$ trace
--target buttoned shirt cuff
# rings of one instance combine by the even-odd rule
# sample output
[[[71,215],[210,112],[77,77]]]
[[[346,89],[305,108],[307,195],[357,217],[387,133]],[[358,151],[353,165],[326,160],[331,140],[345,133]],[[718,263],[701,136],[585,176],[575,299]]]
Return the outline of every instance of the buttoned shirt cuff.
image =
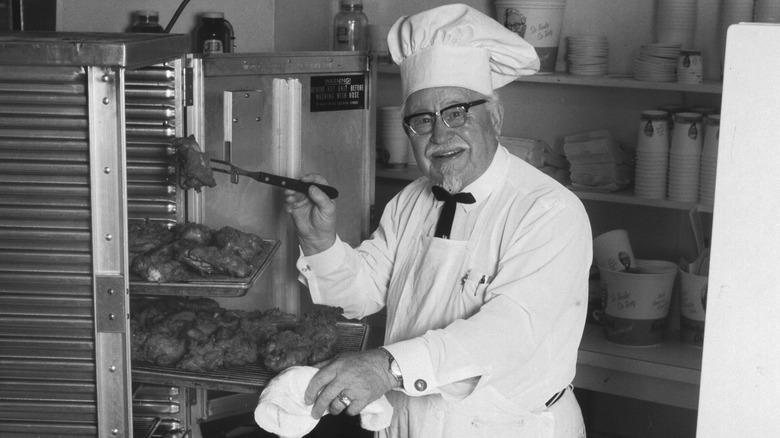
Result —
[[[433,367],[430,361],[430,355],[425,342],[422,338],[416,338],[384,346],[383,346],[395,359],[399,366],[403,380],[403,387],[398,389],[411,396],[420,396],[438,393],[438,384],[436,380]]]
[[[329,248],[319,253],[313,255],[305,256],[299,246],[300,256],[295,264],[299,272],[298,280],[309,288],[310,294],[314,303],[322,303],[322,297],[315,272],[323,275],[335,271],[343,265],[343,261],[346,256],[346,250],[343,243],[337,235],[334,244]]]

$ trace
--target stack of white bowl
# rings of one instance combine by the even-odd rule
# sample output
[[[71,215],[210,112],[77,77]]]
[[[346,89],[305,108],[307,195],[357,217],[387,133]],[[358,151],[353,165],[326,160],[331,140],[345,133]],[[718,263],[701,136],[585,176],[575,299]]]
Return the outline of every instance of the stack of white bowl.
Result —
[[[727,31],[728,27],[733,24],[743,22],[752,22],[754,13],[754,0],[730,0],[719,2],[719,10],[717,30],[717,34],[719,46],[721,65],[724,60]]]
[[[709,115],[704,120],[704,136],[702,149],[699,196],[699,202],[710,205],[714,204],[715,183],[716,177],[717,154],[718,148],[720,115]]]
[[[408,138],[403,130],[402,111],[402,107],[398,106],[391,106],[389,107],[381,107],[378,114],[377,132],[378,136],[378,141],[382,151],[382,161],[388,168],[404,168],[407,164],[410,147]]]
[[[667,194],[669,200],[684,202],[697,202],[699,194],[699,185],[703,136],[702,116],[698,113],[682,112],[674,115],[674,127],[672,133],[669,158],[669,170]]]
[[[755,0],[754,7],[753,18],[753,22],[776,23],[780,22],[780,0]]]
[[[645,110],[641,112],[635,159],[635,196],[650,199],[666,199],[667,179],[670,139],[670,116],[668,112],[661,110]]]
[[[663,43],[672,43],[679,44],[685,48],[690,48],[694,47],[696,29],[697,11],[697,0],[658,0],[656,18],[656,41]]]
[[[607,74],[608,60],[608,42],[606,36],[569,36],[567,39],[567,60],[569,73],[575,75],[598,76]]]
[[[633,67],[633,75],[635,79],[647,81],[664,82],[675,82],[677,78],[676,69],[681,47],[679,43],[652,43],[641,46]]]

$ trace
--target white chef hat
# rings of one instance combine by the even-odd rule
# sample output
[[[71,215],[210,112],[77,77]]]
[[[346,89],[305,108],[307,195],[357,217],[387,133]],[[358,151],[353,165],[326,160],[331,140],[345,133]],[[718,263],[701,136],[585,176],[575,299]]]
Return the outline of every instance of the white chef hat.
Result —
[[[453,86],[463,87],[488,95],[520,76],[534,74],[539,70],[540,61],[532,45],[515,33],[507,29],[497,21],[464,4],[452,4],[431,9],[414,15],[402,17],[395,22],[388,34],[388,46],[394,61],[400,65],[404,101],[413,92],[430,87]]]

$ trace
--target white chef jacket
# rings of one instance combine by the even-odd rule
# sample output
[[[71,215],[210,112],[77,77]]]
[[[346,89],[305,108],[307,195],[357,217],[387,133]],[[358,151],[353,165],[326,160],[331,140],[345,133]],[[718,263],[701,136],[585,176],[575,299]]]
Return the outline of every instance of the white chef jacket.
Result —
[[[446,402],[456,403],[483,385],[499,393],[520,409],[530,412],[539,410],[550,397],[571,383],[575,373],[577,352],[585,321],[588,293],[588,274],[592,258],[592,236],[587,215],[579,199],[559,183],[499,146],[493,161],[484,174],[462,191],[473,193],[475,204],[458,204],[450,239],[464,240],[474,232],[483,233],[463,268],[462,286],[480,300],[473,314],[430,329],[410,338],[396,338],[394,322],[406,309],[389,308],[385,346],[398,361],[404,380],[403,393],[409,396],[441,396]],[[362,318],[398,301],[388,287],[394,274],[394,264],[405,241],[416,235],[404,227],[409,222],[422,224],[422,233],[432,237],[442,203],[434,199],[426,176],[408,185],[388,203],[377,230],[356,249],[339,240],[327,251],[298,259],[298,267],[315,303],[343,307],[347,318]],[[485,229],[473,230],[478,222],[487,224]]]

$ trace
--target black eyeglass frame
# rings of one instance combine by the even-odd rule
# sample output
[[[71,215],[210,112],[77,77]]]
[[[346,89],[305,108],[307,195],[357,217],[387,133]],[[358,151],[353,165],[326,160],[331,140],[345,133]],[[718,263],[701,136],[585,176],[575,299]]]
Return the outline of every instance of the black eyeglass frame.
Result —
[[[412,114],[403,118],[403,123],[413,132],[418,135],[424,135],[433,131],[433,122],[431,125],[431,131],[423,133],[418,133],[409,123],[413,118],[425,115],[429,116],[435,120],[438,115],[446,126],[452,128],[459,127],[463,125],[452,126],[447,123],[441,115],[444,112],[456,108],[463,108],[464,113],[468,113],[470,108],[489,102],[485,99],[480,99],[469,102],[453,104],[434,112],[423,112]]]

